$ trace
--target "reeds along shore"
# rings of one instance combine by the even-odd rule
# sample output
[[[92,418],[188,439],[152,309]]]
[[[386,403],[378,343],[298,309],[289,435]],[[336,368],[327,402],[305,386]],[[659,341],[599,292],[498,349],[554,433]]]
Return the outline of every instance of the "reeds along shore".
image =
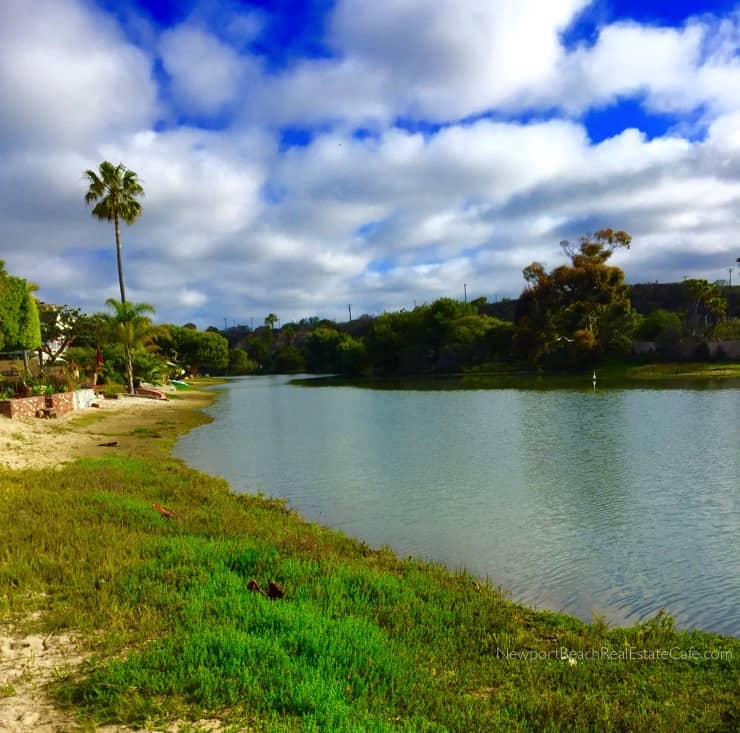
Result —
[[[175,437],[207,420],[199,410],[214,396],[196,391],[128,416],[124,411],[66,419],[49,428],[76,439],[78,460],[59,468],[0,471],[0,612],[12,634],[76,632],[83,661],[60,666],[44,691],[58,711],[90,729],[107,722],[155,729],[175,721],[220,720],[222,729],[270,731],[732,731],[739,727],[737,692],[740,679],[740,640],[697,631],[677,631],[665,613],[637,627],[615,628],[514,604],[499,590],[439,566],[399,557],[301,519],[276,500],[232,493],[226,482],[193,470],[170,456]],[[284,596],[275,599],[249,589],[252,581],[263,590],[273,583]],[[18,694],[10,681],[0,688],[0,708]],[[107,440],[119,443],[108,449],[92,445]]]

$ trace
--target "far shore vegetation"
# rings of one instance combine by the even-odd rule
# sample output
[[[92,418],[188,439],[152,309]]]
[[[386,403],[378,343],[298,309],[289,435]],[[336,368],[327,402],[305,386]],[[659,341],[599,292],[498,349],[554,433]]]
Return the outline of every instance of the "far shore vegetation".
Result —
[[[630,380],[675,377],[696,379],[736,377],[740,360],[740,286],[730,287],[696,279],[670,284],[625,285],[623,270],[607,264],[614,250],[628,248],[631,238],[624,232],[606,229],[581,239],[578,245],[561,243],[571,262],[549,272],[536,261],[523,269],[526,285],[519,299],[489,303],[484,297],[468,302],[443,297],[429,304],[375,316],[364,315],[341,323],[313,317],[281,325],[277,314],[269,313],[262,326],[198,329],[195,324],[154,324],[152,306],[108,299],[109,313],[84,314],[77,308],[39,303],[34,297],[35,286],[0,269],[0,347],[9,350],[37,350],[45,372],[25,368],[21,387],[72,385],[76,381],[93,381],[110,389],[122,384],[131,392],[139,382],[159,383],[171,377],[289,373],[333,374],[360,380],[464,375],[576,375],[598,371],[600,376]],[[15,385],[7,380],[0,388],[6,392]]]
[[[205,406],[214,394],[193,390],[179,393],[166,421],[154,409],[123,424],[106,415],[92,423],[74,418],[66,423],[70,430],[107,436],[120,442],[111,454],[85,458],[56,470],[2,471],[0,482],[0,616],[20,633],[75,630],[90,655],[80,666],[59,669],[49,690],[59,706],[78,715],[82,731],[113,723],[157,728],[178,720],[220,719],[226,729],[261,731],[436,731],[651,731],[737,731],[737,687],[740,676],[740,640],[697,630],[678,630],[665,612],[631,628],[611,628],[597,616],[591,624],[563,615],[513,604],[504,591],[468,575],[378,549],[303,520],[279,502],[262,496],[233,494],[226,482],[191,469],[169,454],[176,436],[208,419],[196,409]],[[274,584],[285,594],[273,601],[250,587]]]

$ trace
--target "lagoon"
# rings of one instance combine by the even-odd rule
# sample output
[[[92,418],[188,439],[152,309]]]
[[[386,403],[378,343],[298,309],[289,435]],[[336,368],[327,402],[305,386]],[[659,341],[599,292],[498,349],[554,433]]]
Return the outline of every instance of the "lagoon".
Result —
[[[180,439],[174,453],[196,467],[228,479],[236,492],[257,492],[285,499],[308,520],[320,522],[375,545],[388,545],[401,555],[414,555],[466,570],[508,590],[515,600],[589,619],[597,612],[613,624],[635,623],[665,608],[680,626],[740,635],[740,389],[728,383],[716,389],[653,385],[634,388],[582,385],[544,389],[523,383],[521,387],[463,389],[448,381],[445,389],[373,389],[351,386],[295,387],[286,376],[231,379],[208,412],[215,420]]]

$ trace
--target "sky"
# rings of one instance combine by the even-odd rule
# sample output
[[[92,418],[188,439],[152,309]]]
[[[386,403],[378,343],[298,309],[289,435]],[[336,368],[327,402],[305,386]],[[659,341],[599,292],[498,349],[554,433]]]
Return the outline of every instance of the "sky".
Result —
[[[99,311],[108,297],[119,297],[112,223],[96,221],[84,201],[83,171],[107,159],[136,171],[146,192],[141,219],[121,229],[128,300],[155,304],[158,321],[207,325],[260,324],[271,311],[284,322],[309,316],[346,320],[349,303],[354,317],[427,303],[439,297],[517,297],[523,287],[522,269],[535,259],[550,268],[565,262],[559,244],[607,226],[632,234],[632,248],[611,260],[625,270],[627,282],[672,282],[688,277],[725,280],[740,254],[740,3],[717,0],[304,0],[160,0],[4,0],[0,5],[0,253],[11,273],[37,282],[41,300]]]

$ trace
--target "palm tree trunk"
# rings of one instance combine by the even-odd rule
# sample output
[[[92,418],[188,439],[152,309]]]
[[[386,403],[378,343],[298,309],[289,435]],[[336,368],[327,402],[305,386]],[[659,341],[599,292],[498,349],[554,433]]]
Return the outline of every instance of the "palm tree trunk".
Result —
[[[126,302],[123,274],[122,256],[120,234],[120,223],[117,211],[114,216],[114,221],[116,244],[117,263],[118,269],[119,283],[122,303]]]
[[[129,394],[133,395],[135,392],[133,377],[133,367],[132,360],[131,351],[128,345],[124,346],[125,354],[127,377]]]

